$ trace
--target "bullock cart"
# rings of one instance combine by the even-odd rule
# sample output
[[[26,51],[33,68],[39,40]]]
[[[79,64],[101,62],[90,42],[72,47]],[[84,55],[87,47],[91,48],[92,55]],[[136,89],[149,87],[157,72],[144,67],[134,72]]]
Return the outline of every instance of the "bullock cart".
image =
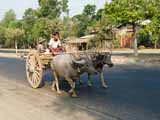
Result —
[[[54,56],[50,53],[47,54],[43,53],[39,53],[38,50],[34,49],[30,50],[30,51],[25,58],[26,58],[26,73],[27,79],[31,87],[36,89],[37,88],[42,87],[44,83],[43,78],[43,73],[44,73],[46,68],[49,67],[50,67],[50,63]],[[84,51],[86,52],[82,51],[83,52],[79,51],[80,52],[67,52],[65,53],[72,54],[74,55],[75,53],[78,54],[92,54],[92,55],[96,53],[92,51]],[[108,52],[104,52],[104,53],[109,54]]]

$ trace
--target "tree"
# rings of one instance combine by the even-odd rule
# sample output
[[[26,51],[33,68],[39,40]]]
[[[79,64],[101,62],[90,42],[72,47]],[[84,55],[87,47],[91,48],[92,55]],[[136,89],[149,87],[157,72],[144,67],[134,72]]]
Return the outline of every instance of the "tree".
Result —
[[[8,27],[10,23],[11,22],[16,20],[16,15],[14,11],[15,10],[10,9],[10,10],[6,12],[4,18],[2,20],[2,25],[5,25],[3,26]]]
[[[39,17],[47,17],[51,19],[56,18],[58,18],[61,14],[63,12],[67,12],[68,14],[69,9],[68,11],[68,7],[67,3],[68,5],[68,0],[59,0],[61,1],[57,0],[38,0],[40,8],[38,12],[39,13]]]
[[[96,14],[96,19],[97,21],[101,20],[103,15],[104,9],[99,9]]]
[[[150,2],[147,6],[147,8],[151,10],[152,11],[150,11],[152,16],[153,16],[151,20],[152,21],[150,25],[149,23],[148,29],[150,29],[148,31],[150,32],[152,43],[153,41],[154,47],[155,48],[157,48],[158,43],[160,43],[160,13],[159,15],[160,11],[160,7],[158,6],[160,6],[160,2],[156,0],[152,0],[154,1],[150,1]]]
[[[16,29],[8,28],[7,30],[6,28],[5,34],[6,42],[5,40],[5,45],[10,47],[14,45],[15,45],[16,51],[17,54],[17,47],[18,43],[20,43],[24,36],[24,31],[20,29]]]
[[[22,27],[25,31],[25,39],[24,43],[27,43],[28,45],[33,42],[33,38],[34,40],[32,30],[34,25],[36,22],[38,18],[37,17],[37,10],[35,10],[31,8],[30,8],[26,10],[23,17],[22,23]]]
[[[13,20],[15,21],[11,21],[8,26],[8,28],[12,28],[17,29],[15,28],[23,29],[23,21],[21,20]]]
[[[155,16],[157,17],[154,17],[150,26],[148,27],[150,27],[150,31],[149,31],[151,34],[151,39],[154,44],[154,47],[156,50],[158,42],[160,42],[160,16]]]
[[[42,37],[46,39],[47,40],[49,40],[53,31],[60,31],[61,27],[62,27],[61,22],[61,21],[57,19],[51,20],[47,18],[42,18],[38,19],[34,25],[32,31],[32,35],[35,43],[36,41],[39,37]]]
[[[96,10],[96,5],[93,5],[89,4],[85,6],[83,12],[84,15],[90,17],[88,18],[93,18],[95,16]]]
[[[4,27],[0,25],[0,44],[4,44],[5,40],[5,27]]]
[[[37,13],[38,15],[37,10],[31,9],[33,8],[28,8],[25,12],[23,18],[23,20],[27,23],[25,24],[30,24],[32,26],[37,18]]]
[[[94,5],[89,4],[85,6],[84,5],[84,9],[82,13],[83,14],[79,14],[72,17],[72,20],[74,24],[72,27],[73,27],[74,30],[75,28],[75,35],[78,37],[84,36],[84,35],[88,34],[89,30],[87,29],[91,29],[89,27],[93,25],[95,23],[96,19],[95,15],[96,11],[96,6]]]
[[[157,48],[157,45],[159,45],[160,39],[160,30],[159,32],[160,28],[160,20],[159,22],[160,16],[159,17],[160,10],[160,6],[159,8],[160,4],[159,1],[155,0],[148,0],[148,1],[144,7],[145,20],[146,19],[148,19],[152,22],[146,25],[146,23],[145,26],[143,25],[140,30],[138,36],[139,34],[138,38],[139,36],[139,42],[143,43],[142,44],[150,47],[154,45],[154,48]],[[147,22],[143,22],[145,23]]]
[[[62,12],[67,14],[67,18],[69,15],[69,11],[68,4],[69,0],[62,0],[60,1],[61,7],[61,12]]]
[[[134,51],[135,55],[138,55],[137,50],[137,42],[136,35],[137,21],[143,20],[147,18],[152,18],[153,16],[152,9],[145,9],[147,8],[151,8],[154,6],[150,7],[147,5],[151,5],[149,3],[153,0],[146,0],[148,1],[142,0],[113,0],[109,3],[106,3],[104,11],[106,16],[111,19],[112,23],[112,24],[120,26],[120,25],[124,26],[123,25],[131,24],[133,26],[134,38],[135,43],[134,46]]]
[[[74,15],[76,16],[72,17],[72,20],[74,24],[73,27],[75,30],[75,35],[78,37],[84,36],[86,34],[86,30],[88,25],[88,21],[89,21],[88,17],[83,15],[84,14],[80,14],[78,15]]]

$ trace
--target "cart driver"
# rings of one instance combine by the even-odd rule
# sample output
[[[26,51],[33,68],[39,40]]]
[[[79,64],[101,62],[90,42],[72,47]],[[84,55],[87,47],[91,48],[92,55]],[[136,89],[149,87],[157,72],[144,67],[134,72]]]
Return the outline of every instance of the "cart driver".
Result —
[[[52,37],[49,42],[49,49],[51,50],[52,54],[58,54],[62,52],[64,52],[64,50],[61,44],[59,32],[53,32],[52,35]]]

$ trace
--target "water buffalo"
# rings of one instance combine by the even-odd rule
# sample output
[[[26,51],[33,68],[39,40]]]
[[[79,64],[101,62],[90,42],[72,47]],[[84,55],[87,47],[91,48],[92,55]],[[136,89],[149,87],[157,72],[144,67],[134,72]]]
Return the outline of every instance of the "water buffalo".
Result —
[[[52,85],[52,90],[55,90],[55,86],[58,93],[61,93],[59,87],[58,83],[59,79],[59,77],[63,77],[66,81],[67,80],[71,87],[71,90],[70,88],[69,92],[74,98],[76,95],[76,93],[74,89],[75,89],[75,84],[76,80],[78,80],[81,74],[84,74],[82,73],[86,72],[90,74],[95,74],[96,72],[95,67],[94,69],[93,64],[91,60],[87,57],[82,57],[78,60],[73,57],[73,55],[69,54],[62,54],[55,56],[51,62],[51,68],[52,68],[55,79],[55,80]]]
[[[110,67],[113,67],[113,64],[111,60],[111,54],[109,53],[104,53],[106,52],[102,53],[104,52],[100,53],[94,53],[87,55],[90,56],[93,63],[94,68],[96,69],[100,77],[101,82],[102,86],[102,87],[107,88],[108,88],[108,86],[105,81],[104,78],[103,69],[104,71],[104,66],[107,65]],[[92,82],[90,78],[90,73],[88,73],[88,86],[92,86]],[[81,80],[80,83],[83,83]]]

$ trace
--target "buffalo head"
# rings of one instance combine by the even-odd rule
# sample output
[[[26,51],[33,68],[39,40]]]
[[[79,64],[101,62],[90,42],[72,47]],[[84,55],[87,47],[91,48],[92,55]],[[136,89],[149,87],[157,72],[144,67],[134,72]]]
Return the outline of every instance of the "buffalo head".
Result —
[[[95,62],[99,63],[106,64],[110,67],[113,67],[113,64],[111,58],[111,54],[109,53],[97,53],[94,59],[95,61]]]
[[[78,68],[80,73],[86,72],[90,74],[97,74],[97,72],[93,65],[92,60],[91,60],[87,57],[88,58],[84,57],[78,60],[74,59],[72,60],[73,62],[74,67]]]

